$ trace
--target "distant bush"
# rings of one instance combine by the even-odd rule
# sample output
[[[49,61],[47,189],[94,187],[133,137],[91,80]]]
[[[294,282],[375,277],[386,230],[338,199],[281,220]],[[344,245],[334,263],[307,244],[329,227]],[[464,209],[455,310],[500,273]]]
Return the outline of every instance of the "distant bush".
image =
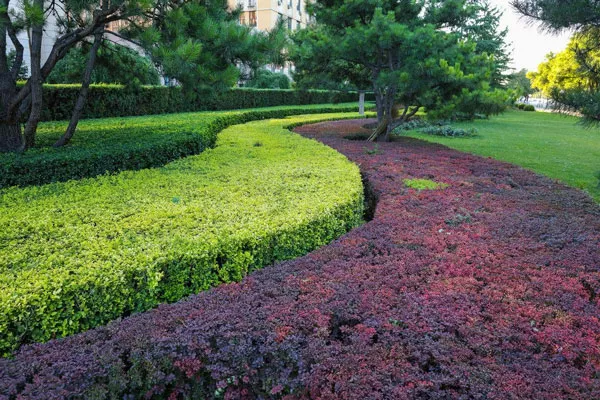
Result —
[[[520,110],[529,112],[536,111],[534,106],[532,105],[521,103],[517,103],[516,102],[515,107]]]
[[[417,131],[425,134],[438,136],[451,137],[471,137],[476,135],[477,131],[475,128],[467,129],[456,128],[451,126],[449,121],[442,120],[433,122],[420,119],[415,119],[404,123],[394,129],[394,134],[399,135],[407,131]]]
[[[275,262],[296,257],[327,243],[361,222],[363,209],[362,183],[358,167],[329,147],[288,132],[282,125],[311,119],[302,117],[284,121],[272,120],[228,130],[219,135],[220,146],[198,156],[188,157],[160,168],[124,172],[114,175],[27,188],[13,188],[0,191],[0,280],[0,354],[5,355],[23,343],[41,342],[89,329],[119,317],[151,308],[162,302],[170,302],[225,282],[238,281],[250,271]]]
[[[272,89],[289,89],[291,84],[290,80],[288,76],[282,73],[272,72],[268,70],[262,69],[257,71],[252,79],[246,82],[244,86],[249,88]]]
[[[467,129],[456,128],[451,126],[446,125],[444,126],[432,126],[420,129],[419,131],[425,134],[437,136],[452,137],[471,137],[476,135],[477,131],[475,128]]]
[[[403,123],[397,127],[395,128],[394,132],[398,134],[404,131],[408,131],[415,130],[431,126],[431,123],[425,120],[421,119],[413,119]]]
[[[91,78],[91,83],[116,83],[126,85],[160,85],[160,75],[150,59],[127,47],[110,43],[108,40],[104,40],[98,52]],[[83,43],[70,49],[65,56],[60,60],[47,78],[47,83],[54,84],[61,84],[80,83],[89,57],[90,43]]]

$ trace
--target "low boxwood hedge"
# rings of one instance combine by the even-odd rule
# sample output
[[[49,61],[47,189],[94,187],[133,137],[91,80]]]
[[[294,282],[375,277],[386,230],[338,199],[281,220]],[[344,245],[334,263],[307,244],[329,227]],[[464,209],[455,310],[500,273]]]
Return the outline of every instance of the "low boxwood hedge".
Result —
[[[338,104],[279,107],[225,112],[210,112],[139,117],[102,119],[82,121],[78,130],[71,144],[63,148],[50,147],[66,129],[67,122],[49,122],[41,124],[39,129],[38,148],[31,150],[24,154],[0,154],[0,188],[15,186],[24,186],[92,177],[111,172],[126,170],[134,170],[160,166],[179,158],[198,153],[214,145],[217,133],[229,125],[242,123],[253,120],[282,117],[291,115],[332,112],[357,111],[357,104]]]
[[[221,283],[239,280],[251,270],[282,260],[293,258],[325,244],[360,223],[363,210],[362,184],[358,168],[339,153],[315,141],[303,138],[284,129],[284,125],[325,117],[318,115],[256,122],[231,127],[220,133],[216,148],[154,169],[147,169],[41,186],[0,190],[0,301],[0,353],[6,355],[23,343],[40,342],[89,329],[119,317],[149,309],[162,302],[170,302]]]
[[[190,99],[183,95],[181,88],[160,86],[125,87],[112,84],[91,85],[87,103],[83,113],[84,118],[97,118],[150,115],[155,114],[227,110],[278,106],[354,102],[358,102],[358,93],[321,90],[295,90],[236,88],[217,95],[205,95]],[[60,84],[56,85],[44,85],[44,106],[41,119],[45,121],[70,119],[75,101],[79,93],[80,85]],[[373,94],[367,94],[367,100],[374,100]]]

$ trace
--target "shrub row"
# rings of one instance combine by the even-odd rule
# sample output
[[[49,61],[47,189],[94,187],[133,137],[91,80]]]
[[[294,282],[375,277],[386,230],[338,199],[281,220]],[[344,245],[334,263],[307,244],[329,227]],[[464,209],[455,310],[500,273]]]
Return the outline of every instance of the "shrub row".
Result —
[[[532,112],[536,111],[535,107],[532,105],[521,103],[516,103],[515,106],[518,109],[524,111]]]
[[[599,399],[600,275],[600,208],[585,194],[518,167],[408,138],[378,145],[383,150],[372,155],[365,153],[365,143],[341,139],[362,130],[362,121],[352,126],[349,122],[322,124],[323,140],[358,163],[379,197],[375,219],[310,255],[257,271],[238,284],[223,285],[175,304],[169,304],[69,338],[23,348],[14,359],[0,359],[0,395],[11,399],[286,399],[370,399]],[[446,189],[418,191],[404,187],[407,179],[430,179],[448,184]],[[314,127],[299,128],[314,138],[320,132]]]
[[[303,254],[330,241],[360,223],[363,209],[362,183],[358,168],[337,152],[315,141],[305,139],[282,128],[284,124],[309,119],[299,118],[267,121],[229,128],[221,133],[216,148],[166,165],[162,168],[123,172],[119,174],[37,187],[7,189],[0,193],[0,314],[0,353],[6,355],[23,343],[41,342],[98,326],[118,317],[149,309],[162,302],[171,302],[221,283],[239,280],[253,269]]]
[[[242,123],[253,120],[282,117],[292,115],[348,111],[356,111],[357,105],[341,104],[281,107],[239,111],[165,115],[133,118],[117,118],[82,121],[71,145],[64,148],[54,148],[50,147],[66,128],[66,122],[46,122],[39,127],[39,147],[24,154],[0,154],[0,187],[35,185],[97,176],[109,172],[140,169],[161,166],[171,161],[193,154],[197,154],[214,145],[217,133],[229,125]]]
[[[117,85],[92,85],[90,89],[89,98],[84,111],[84,118],[96,118],[145,115],[202,111],[211,111],[279,106],[353,102],[358,101],[358,94],[353,92],[345,92],[314,90],[305,90],[255,89],[237,88],[218,95],[200,96],[192,100],[183,95],[181,89],[176,87],[153,86],[130,88]],[[72,113],[74,104],[79,92],[79,85],[46,85],[44,93],[44,109],[42,113],[42,119],[46,121],[53,120],[66,120],[70,118]]]

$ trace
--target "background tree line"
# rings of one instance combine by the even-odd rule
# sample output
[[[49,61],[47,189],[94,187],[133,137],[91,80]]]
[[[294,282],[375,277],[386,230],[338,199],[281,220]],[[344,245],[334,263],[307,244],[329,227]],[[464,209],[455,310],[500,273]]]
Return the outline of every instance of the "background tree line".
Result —
[[[597,124],[600,119],[600,3],[593,0],[513,0],[512,4],[515,9],[531,20],[539,23],[542,28],[555,32],[570,30],[574,32],[570,42],[565,50],[557,54],[549,54],[545,62],[540,65],[537,72],[529,73],[534,88],[541,90],[546,95],[553,99],[559,109],[569,112],[577,112],[583,114],[583,122],[589,124]]]
[[[299,87],[308,87],[369,90],[375,93],[380,124],[371,139],[386,139],[394,126],[424,109],[431,118],[470,118],[502,112],[510,97],[506,90],[507,70],[510,59],[505,41],[506,31],[499,25],[500,13],[484,0],[327,0],[310,2],[307,8],[318,22],[290,37],[282,24],[269,32],[259,32],[239,23],[239,10],[230,10],[225,0],[176,1],[161,0],[27,0],[21,5],[14,0],[6,0],[1,9],[0,57],[0,151],[24,151],[34,146],[43,102],[42,84],[46,82],[80,82],[81,88],[68,128],[55,146],[68,144],[81,117],[91,83],[109,80],[130,84],[156,83],[159,74],[178,84],[190,98],[209,95],[232,87],[242,80],[255,87],[265,87],[267,78],[275,78],[279,87],[287,86],[280,76],[272,76],[260,69],[266,64],[281,65],[289,59],[296,64],[295,79]],[[51,15],[56,19],[59,33],[48,58],[42,65],[41,44],[44,26]],[[26,45],[32,58],[25,84],[16,84],[23,76],[23,55]],[[116,38],[134,43],[147,57],[110,43]],[[109,23],[123,20],[126,28],[119,31],[108,31]],[[30,38],[22,44],[17,33],[27,31]],[[9,46],[15,49],[12,59],[8,55]]]

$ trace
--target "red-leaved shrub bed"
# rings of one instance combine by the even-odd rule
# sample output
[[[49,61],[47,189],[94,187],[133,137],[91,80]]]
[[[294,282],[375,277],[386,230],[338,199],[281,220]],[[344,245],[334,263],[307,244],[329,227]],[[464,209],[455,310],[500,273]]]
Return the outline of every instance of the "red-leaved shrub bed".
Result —
[[[0,360],[0,398],[39,399],[86,398],[216,398],[425,399],[585,399],[600,398],[600,207],[583,193],[517,167],[410,139],[374,145],[342,137],[360,132],[362,122],[327,122],[296,129],[305,135],[316,137],[358,163],[379,199],[373,220],[325,247],[301,258],[257,271],[238,284],[229,284],[76,336],[24,348],[12,359]],[[433,190],[408,189],[404,181],[409,179],[426,179],[449,185]]]

